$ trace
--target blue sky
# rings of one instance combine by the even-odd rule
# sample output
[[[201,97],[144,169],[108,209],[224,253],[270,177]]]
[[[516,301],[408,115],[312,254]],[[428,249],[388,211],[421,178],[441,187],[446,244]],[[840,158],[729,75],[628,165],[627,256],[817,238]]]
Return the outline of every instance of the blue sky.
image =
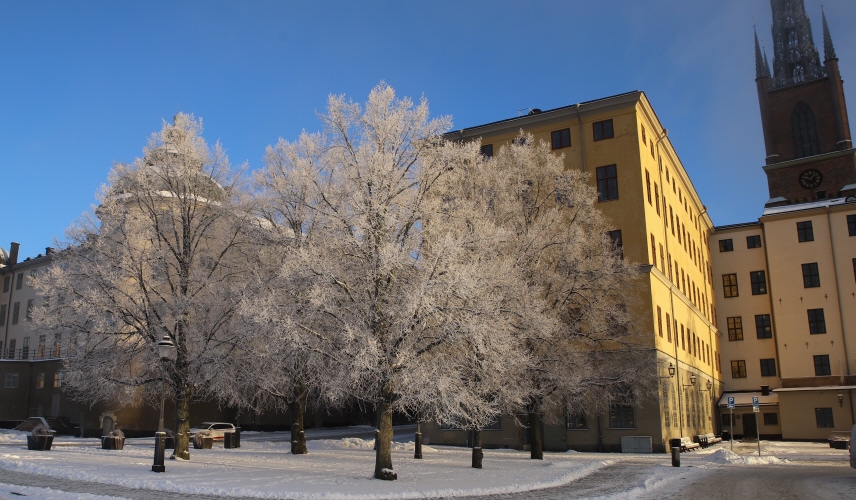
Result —
[[[320,128],[315,112],[323,110],[328,93],[343,94],[362,102],[372,87],[384,79],[401,95],[428,97],[433,114],[452,114],[456,129],[512,117],[525,108],[548,109],[638,89],[646,92],[717,226],[757,219],[768,196],[763,171],[764,151],[754,79],[753,17],[771,58],[769,0],[433,1],[300,2],[238,1],[0,2],[0,174],[4,214],[0,227],[0,247],[9,249],[9,241],[21,242],[21,257],[38,255],[94,202],[94,195],[114,161],[127,162],[139,155],[149,135],[180,110],[203,118],[208,142],[222,141],[233,163],[258,168],[266,145]],[[856,71],[856,2],[849,0],[804,0],[818,47],[822,51],[820,3],[824,3],[848,96],[854,103]]]

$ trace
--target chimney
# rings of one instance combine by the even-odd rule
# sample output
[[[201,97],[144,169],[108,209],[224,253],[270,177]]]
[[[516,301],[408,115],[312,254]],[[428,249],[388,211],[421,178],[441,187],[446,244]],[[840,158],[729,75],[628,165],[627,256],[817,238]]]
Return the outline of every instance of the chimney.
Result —
[[[48,256],[53,254],[54,252],[54,248],[50,247],[46,247],[46,250],[45,255]]]
[[[769,396],[770,392],[770,386],[768,385],[761,385],[761,395],[764,396]]]
[[[10,250],[9,263],[10,266],[17,264],[18,255],[19,251],[19,243],[15,242],[11,242]]]

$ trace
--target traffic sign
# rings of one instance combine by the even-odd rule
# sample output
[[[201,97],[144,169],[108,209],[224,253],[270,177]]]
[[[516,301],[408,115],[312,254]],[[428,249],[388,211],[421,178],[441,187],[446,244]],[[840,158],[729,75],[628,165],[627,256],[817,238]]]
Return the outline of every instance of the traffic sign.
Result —
[[[728,396],[727,399],[727,408],[731,409],[735,408],[735,398],[732,396]]]
[[[757,396],[752,396],[752,404],[755,409],[755,411],[759,411],[757,409],[759,406],[759,397]]]
[[[753,406],[753,412],[758,413],[759,411],[759,407],[757,406]]]

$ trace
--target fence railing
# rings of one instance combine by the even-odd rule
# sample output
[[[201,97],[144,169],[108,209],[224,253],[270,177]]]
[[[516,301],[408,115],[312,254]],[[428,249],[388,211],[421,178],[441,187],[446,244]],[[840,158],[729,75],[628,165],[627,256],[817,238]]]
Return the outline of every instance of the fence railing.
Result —
[[[0,361],[7,360],[32,361],[58,359],[63,359],[77,351],[75,350],[71,351],[67,348],[63,348],[59,346],[37,346],[29,347],[0,349]]]

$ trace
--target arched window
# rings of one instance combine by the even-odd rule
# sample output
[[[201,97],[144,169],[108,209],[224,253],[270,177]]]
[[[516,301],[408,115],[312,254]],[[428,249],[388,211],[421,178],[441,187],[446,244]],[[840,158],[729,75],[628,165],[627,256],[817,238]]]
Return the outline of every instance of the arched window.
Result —
[[[800,101],[795,108],[792,115],[792,128],[793,130],[796,158],[800,158],[815,155],[820,153],[816,127],[814,114],[810,107],[805,103]]]

